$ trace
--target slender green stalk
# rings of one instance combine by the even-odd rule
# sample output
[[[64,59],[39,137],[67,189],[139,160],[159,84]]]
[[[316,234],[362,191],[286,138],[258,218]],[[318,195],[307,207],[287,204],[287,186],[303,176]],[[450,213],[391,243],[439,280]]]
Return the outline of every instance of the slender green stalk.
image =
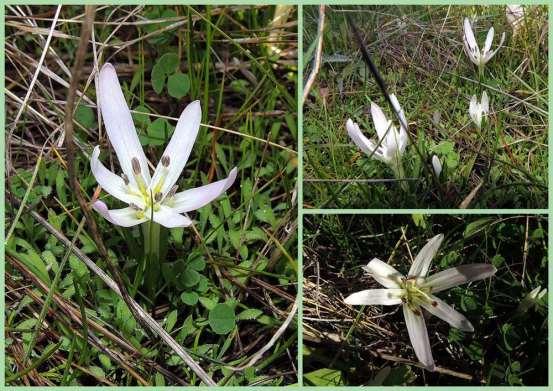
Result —
[[[36,342],[38,335],[51,303],[53,297],[57,289],[57,286],[61,277],[61,273],[68,259],[84,225],[86,219],[82,218],[69,248],[68,247],[55,275],[42,308],[34,331],[25,353],[23,362],[26,362],[29,358],[32,352],[34,345]]]
[[[144,282],[147,294],[151,301],[153,302],[155,298],[156,286],[159,280],[160,270],[160,225],[152,221],[148,223],[144,224],[144,257],[143,261]]]

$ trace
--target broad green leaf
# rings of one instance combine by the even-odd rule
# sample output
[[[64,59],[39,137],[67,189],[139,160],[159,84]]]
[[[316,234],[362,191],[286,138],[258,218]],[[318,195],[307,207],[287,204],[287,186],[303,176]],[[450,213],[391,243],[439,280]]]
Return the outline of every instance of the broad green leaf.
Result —
[[[192,306],[196,305],[199,299],[198,293],[194,292],[183,292],[180,297],[183,303],[187,305]]]
[[[227,334],[232,331],[236,323],[236,319],[234,309],[226,304],[222,303],[216,305],[209,313],[209,324],[213,331],[217,334]]]
[[[190,288],[198,284],[200,280],[200,274],[195,270],[188,268],[180,275],[180,278],[182,285],[188,288]]]
[[[190,79],[188,75],[179,72],[169,76],[167,83],[168,91],[169,95],[175,98],[179,99],[185,96],[188,92],[190,88]]]
[[[243,311],[237,316],[237,320],[253,320],[260,316],[263,312],[264,311],[257,309],[253,308],[251,309],[247,309]]]
[[[327,368],[323,368],[304,374],[305,379],[309,382],[309,385],[316,386],[340,386],[344,385],[344,380],[343,382],[341,371],[333,369]]]
[[[166,73],[164,72],[163,67],[158,64],[160,63],[156,63],[153,67],[151,73],[151,80],[154,91],[159,95],[162,91],[165,84],[166,77]]]
[[[178,70],[179,60],[177,53],[166,53],[159,58],[157,62],[159,66],[161,71],[166,75],[174,73]]]
[[[165,324],[165,330],[170,333],[173,329],[175,325],[178,318],[178,314],[177,310],[173,310],[173,311],[169,313],[166,319]]]
[[[94,111],[90,107],[80,104],[77,108],[75,112],[75,118],[77,122],[87,129],[92,129],[95,125],[95,116]]]

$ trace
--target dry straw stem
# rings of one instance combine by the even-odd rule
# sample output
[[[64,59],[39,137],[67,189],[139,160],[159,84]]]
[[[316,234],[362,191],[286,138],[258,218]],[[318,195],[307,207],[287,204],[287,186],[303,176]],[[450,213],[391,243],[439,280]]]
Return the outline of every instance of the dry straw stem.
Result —
[[[69,181],[72,189],[87,220],[89,232],[97,246],[99,253],[108,266],[115,281],[110,278],[97,267],[89,258],[89,262],[84,262],[109,285],[111,289],[122,297],[134,317],[147,332],[152,332],[157,335],[179,355],[183,360],[198,376],[206,385],[215,386],[216,384],[211,378],[171,336],[131,298],[115,265],[109,256],[89,207],[82,194],[76,175],[75,164],[75,146],[73,138],[73,116],[76,93],[82,70],[95,15],[95,6],[85,6],[85,22],[82,26],[80,39],[72,72],[70,87],[68,93],[65,112],[65,139]]]
[[[314,65],[313,69],[310,74],[305,85],[302,98],[301,105],[303,105],[314,83],[320,68],[322,59],[323,40],[324,36],[325,16],[325,5],[321,4],[319,8],[318,33],[318,40],[314,60]]]

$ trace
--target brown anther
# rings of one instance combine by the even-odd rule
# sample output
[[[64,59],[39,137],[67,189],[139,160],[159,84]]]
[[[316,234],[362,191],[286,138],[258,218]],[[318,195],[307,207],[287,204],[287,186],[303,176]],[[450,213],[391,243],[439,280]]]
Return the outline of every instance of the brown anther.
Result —
[[[403,303],[407,303],[407,302],[406,298],[402,297],[401,296],[401,300]]]
[[[133,203],[130,203],[129,206],[133,209],[138,211],[142,210],[139,206]]]
[[[154,199],[156,202],[160,202],[163,196],[164,195],[160,192],[157,192],[154,197]]]
[[[130,183],[128,178],[126,174],[122,173],[121,176],[121,177],[123,180],[125,184],[125,185],[129,185],[129,183]]]
[[[422,314],[420,310],[419,309],[415,309],[414,311],[413,309],[413,313],[418,316],[421,316]]]
[[[438,305],[437,301],[432,301],[432,303],[431,303],[433,307],[437,307]]]
[[[168,167],[170,163],[170,157],[166,155],[165,155],[161,158],[161,162],[164,167]]]
[[[141,169],[139,161],[136,157],[133,157],[131,161],[132,168],[135,175],[139,175],[141,173]]]
[[[176,186],[175,184],[174,187],[173,185],[167,194],[167,198],[170,198],[174,196],[175,195],[178,188],[177,184]]]

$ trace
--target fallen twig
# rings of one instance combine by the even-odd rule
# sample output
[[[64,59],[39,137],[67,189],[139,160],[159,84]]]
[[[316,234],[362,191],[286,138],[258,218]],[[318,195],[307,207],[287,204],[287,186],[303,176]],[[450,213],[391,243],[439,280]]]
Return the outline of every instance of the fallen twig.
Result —
[[[301,103],[303,105],[310,91],[319,71],[322,57],[323,37],[325,21],[325,5],[321,4],[319,7],[318,34],[317,33],[318,39],[314,60],[314,66],[308,78],[304,87]]]

